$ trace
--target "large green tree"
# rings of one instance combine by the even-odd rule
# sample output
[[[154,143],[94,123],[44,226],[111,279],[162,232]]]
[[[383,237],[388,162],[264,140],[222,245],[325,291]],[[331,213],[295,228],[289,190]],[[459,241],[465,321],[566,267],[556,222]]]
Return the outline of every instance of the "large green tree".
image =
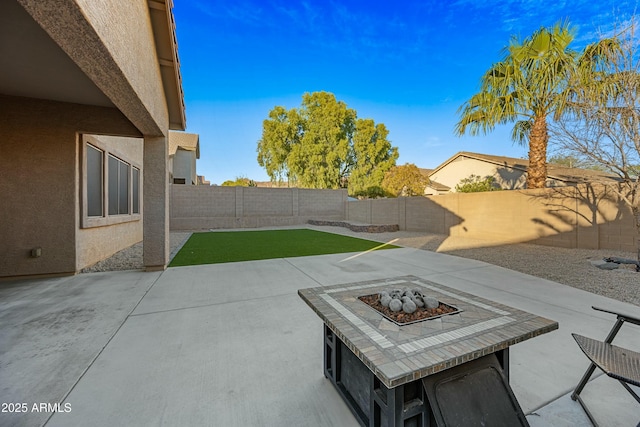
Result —
[[[463,136],[467,131],[472,135],[491,132],[498,124],[514,123],[512,134],[513,141],[529,145],[529,166],[527,176],[527,188],[544,188],[547,176],[546,165],[548,139],[547,120],[550,114],[560,118],[566,106],[566,92],[569,78],[576,66],[577,54],[568,47],[574,38],[574,30],[567,24],[558,24],[551,28],[541,28],[521,42],[515,36],[505,49],[503,59],[491,67],[481,79],[481,90],[460,108],[461,118],[456,127],[456,133]]]
[[[406,163],[405,165],[392,167],[386,174],[382,183],[382,187],[386,193],[394,197],[407,196],[419,196],[424,195],[425,188],[429,183],[428,177],[422,174],[417,166],[411,163]]]
[[[308,188],[348,188],[350,194],[363,191],[370,187],[380,186],[385,172],[394,165],[398,155],[397,147],[392,147],[387,138],[389,132],[383,124],[376,124],[372,119],[359,119],[355,110],[347,107],[345,103],[337,100],[333,94],[326,92],[316,92],[303,94],[301,107],[288,110],[278,105],[269,112],[268,118],[264,120],[262,137],[258,142],[258,163],[266,169],[267,173],[273,181],[287,180],[290,184]]]

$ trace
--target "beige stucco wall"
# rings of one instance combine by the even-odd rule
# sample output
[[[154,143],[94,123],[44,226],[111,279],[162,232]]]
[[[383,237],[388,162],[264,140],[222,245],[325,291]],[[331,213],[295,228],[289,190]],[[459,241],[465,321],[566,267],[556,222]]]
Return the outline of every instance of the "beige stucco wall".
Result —
[[[64,273],[76,272],[77,253],[76,238],[79,228],[79,197],[80,191],[78,177],[79,153],[78,132],[95,133],[99,132],[133,136],[139,136],[138,132],[126,118],[115,109],[4,96],[0,95],[0,197],[0,277],[10,276]],[[42,257],[30,258],[30,251],[37,247],[42,247]]]
[[[454,193],[440,196],[358,201],[352,201],[347,204],[347,220],[363,222],[398,224],[400,229],[472,238],[494,245],[518,242],[526,242],[566,248],[594,248],[636,251],[636,234],[631,210],[619,201],[611,187],[582,185],[577,187],[567,187],[552,189],[507,191],[475,193]]]
[[[505,189],[519,189],[524,188],[526,179],[523,171],[514,169],[504,166],[498,166],[494,164],[474,159],[461,157],[450,163],[445,166],[430,177],[432,180],[450,187],[452,192],[455,192],[455,187],[460,183],[461,179],[467,178],[472,174],[482,177],[492,176],[501,187]]]
[[[91,24],[129,83],[141,101],[151,114],[157,124],[168,123],[168,115],[151,23],[149,19],[149,7],[147,1],[115,0],[75,0],[81,9],[83,14]]]
[[[143,0],[104,0],[100,1],[86,0],[77,0],[61,2],[51,1],[18,0],[25,9],[78,66],[135,126],[146,135],[166,135],[169,120],[165,97],[150,18],[148,2]]]
[[[143,230],[142,215],[137,215],[134,220],[113,225],[83,228],[81,222],[76,239],[77,243],[76,250],[77,256],[76,269],[80,270],[110,256],[120,250],[141,241],[143,237]],[[140,169],[140,212],[143,212],[143,192],[142,179],[144,171],[143,166],[143,138],[136,138],[118,137],[102,135],[90,135],[89,138],[98,140],[100,144],[114,154]],[[82,141],[78,143],[78,157],[82,152],[81,147]],[[78,169],[79,182],[83,182],[81,175],[81,168]]]
[[[184,178],[186,185],[193,185],[197,182],[196,175],[196,152],[187,150],[178,149],[175,154],[171,159],[172,177],[175,178]]]
[[[172,230],[191,230],[225,228],[250,228],[268,226],[304,224],[311,219],[343,220],[346,216],[345,207],[347,194],[345,190],[317,190],[290,188],[228,187],[216,186],[193,186],[171,185],[170,224]]]

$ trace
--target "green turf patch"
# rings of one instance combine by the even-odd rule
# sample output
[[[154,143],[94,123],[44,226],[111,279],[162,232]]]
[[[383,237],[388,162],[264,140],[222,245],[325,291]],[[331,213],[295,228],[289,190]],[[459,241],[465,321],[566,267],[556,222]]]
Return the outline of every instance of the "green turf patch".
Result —
[[[194,233],[171,261],[169,267],[269,259],[352,252],[360,252],[375,249],[384,249],[397,248],[397,246],[356,238],[306,229],[278,230]]]

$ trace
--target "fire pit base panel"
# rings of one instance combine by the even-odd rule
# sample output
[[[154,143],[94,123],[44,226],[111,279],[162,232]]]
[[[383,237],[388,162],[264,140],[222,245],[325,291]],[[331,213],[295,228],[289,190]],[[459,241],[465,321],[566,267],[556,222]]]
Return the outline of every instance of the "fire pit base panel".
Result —
[[[360,424],[364,427],[421,427],[436,426],[434,418],[430,414],[429,406],[426,402],[426,394],[419,380],[390,389],[380,382],[372,372],[355,356],[325,324],[324,329],[324,374],[333,384]]]
[[[324,374],[333,384],[362,427],[423,427],[477,425],[482,419],[487,422],[481,425],[499,426],[528,426],[526,419],[508,383],[508,348],[481,358],[430,376],[389,389],[362,363],[328,327],[324,324]]]
[[[438,426],[455,426],[482,425],[498,427],[529,426],[525,416],[507,380],[495,355],[492,354],[422,379],[422,381],[432,413]]]

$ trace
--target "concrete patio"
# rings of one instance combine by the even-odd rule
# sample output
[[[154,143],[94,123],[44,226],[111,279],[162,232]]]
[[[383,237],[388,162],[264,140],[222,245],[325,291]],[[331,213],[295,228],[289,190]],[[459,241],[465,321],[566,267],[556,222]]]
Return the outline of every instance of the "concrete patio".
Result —
[[[594,305],[639,315],[639,307],[480,262],[411,248],[404,248],[360,254],[343,254],[176,268],[154,273],[136,272],[93,273],[69,277],[0,283],[0,392],[4,403],[27,403],[27,413],[0,413],[0,426],[208,425],[213,426],[357,426],[356,421],[322,372],[322,322],[297,295],[297,289],[408,275],[412,275],[558,321],[560,329],[511,347],[511,385],[532,426],[590,426],[580,406],[567,397],[589,365],[570,335],[571,331],[603,340],[615,318],[590,309]],[[603,426],[636,426],[640,421],[640,407],[618,383],[598,373],[582,394]],[[624,326],[615,343],[640,351],[640,335],[633,325]],[[58,413],[33,411],[33,403],[61,403]]]

